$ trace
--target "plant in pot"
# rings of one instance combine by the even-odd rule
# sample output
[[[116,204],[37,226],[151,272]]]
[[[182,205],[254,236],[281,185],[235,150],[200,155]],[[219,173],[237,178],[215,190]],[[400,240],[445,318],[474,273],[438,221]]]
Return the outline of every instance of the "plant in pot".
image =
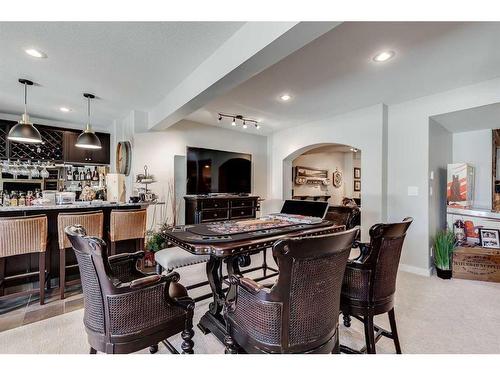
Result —
[[[452,275],[452,255],[454,250],[456,246],[456,237],[452,230],[447,229],[439,232],[437,234],[434,241],[434,261],[436,269],[437,276],[443,279],[450,279]]]

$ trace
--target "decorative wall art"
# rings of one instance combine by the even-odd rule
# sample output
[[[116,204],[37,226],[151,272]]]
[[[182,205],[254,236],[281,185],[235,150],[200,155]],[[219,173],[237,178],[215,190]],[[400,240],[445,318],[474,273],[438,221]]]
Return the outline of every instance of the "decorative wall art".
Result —
[[[340,188],[342,184],[343,179],[342,177],[342,173],[336,169],[333,173],[333,186],[337,188]]]
[[[354,179],[361,179],[361,168],[355,167],[354,168]]]
[[[361,181],[359,180],[355,180],[354,183],[354,191],[356,192],[360,192],[361,190]]]
[[[295,169],[295,176],[294,180],[295,184],[300,185],[309,184],[322,185],[326,185],[330,184],[330,180],[328,177],[328,170],[323,170],[306,167],[297,166]]]

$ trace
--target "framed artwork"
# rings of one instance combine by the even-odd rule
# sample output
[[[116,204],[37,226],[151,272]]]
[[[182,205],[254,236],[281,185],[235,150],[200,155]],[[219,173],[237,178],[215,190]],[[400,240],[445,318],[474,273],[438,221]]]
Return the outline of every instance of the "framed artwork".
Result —
[[[493,229],[479,228],[480,244],[482,247],[487,248],[492,248],[496,249],[500,248],[500,231],[496,229]]]
[[[361,168],[359,168],[355,167],[354,170],[354,179],[361,179]]]
[[[342,173],[336,169],[334,173],[333,171],[333,186],[337,188],[340,188],[342,184]]]
[[[354,183],[354,191],[356,192],[360,192],[361,190],[361,181],[357,180],[355,180]]]

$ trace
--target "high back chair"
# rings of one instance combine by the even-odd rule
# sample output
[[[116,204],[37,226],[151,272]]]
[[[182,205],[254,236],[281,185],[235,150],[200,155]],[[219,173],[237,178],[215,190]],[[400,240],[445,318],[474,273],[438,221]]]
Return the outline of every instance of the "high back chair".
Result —
[[[85,228],[88,235],[103,238],[103,211],[93,211],[91,212],[84,212],[62,213],[58,214],[58,231],[59,255],[59,270],[60,276],[59,280],[60,296],[61,300],[65,298],[66,275],[66,251],[71,248],[71,244],[64,231],[67,226],[79,224]],[[77,279],[75,282],[79,282]]]
[[[376,224],[370,228],[370,243],[358,243],[361,253],[356,259],[348,261],[343,283],[341,299],[341,308],[344,318],[344,325],[350,327],[350,315],[361,321],[364,325],[366,346],[357,351],[345,346],[341,346],[341,351],[351,353],[363,353],[376,354],[375,344],[383,336],[394,340],[396,351],[400,355],[401,349],[396,324],[394,310],[394,296],[396,289],[396,280],[400,257],[406,233],[412,222],[413,218],[405,218],[402,222],[386,224]],[[374,316],[388,312],[391,332],[374,325]]]
[[[178,352],[166,339],[174,334],[181,333],[183,338],[182,349],[184,353],[193,353],[193,335],[192,322],[194,303],[182,285],[178,284],[179,276],[176,272],[168,275],[147,274],[137,270],[137,262],[144,256],[143,252],[116,255],[108,258],[105,241],[96,237],[89,237],[82,226],[77,225],[64,228],[76,254],[81,276],[84,298],[84,323],[91,349],[89,353],[94,354],[98,351],[109,353],[130,353],[149,347],[152,354],[157,351],[159,342],[163,342],[171,352]]]
[[[36,215],[25,217],[6,217],[0,218],[0,299],[7,298],[11,298],[34,293],[38,291],[40,296],[40,305],[43,305],[45,301],[45,285],[46,277],[45,262],[47,243],[47,215]],[[9,294],[8,296],[4,296],[5,282],[7,278],[5,276],[5,268],[6,258],[13,256],[27,254],[38,253],[39,268],[38,272],[39,276],[39,288]],[[10,276],[9,279],[29,276],[33,273]]]
[[[112,210],[110,216],[110,226],[109,230],[110,250],[111,255],[116,255],[116,246],[117,242],[128,240],[135,240],[136,242],[135,251],[141,251],[144,249],[144,245],[146,233],[146,225],[147,213],[146,209],[135,209],[131,210]]]
[[[236,298],[227,300],[225,312],[228,334],[225,341],[227,353],[234,353],[243,350],[249,353],[325,353],[338,352],[338,318],[340,303],[340,295],[346,262],[359,229],[354,229],[343,232],[280,240],[273,247],[273,255],[276,257],[280,273],[278,281],[269,289],[248,278],[231,276],[230,283],[237,285]]]

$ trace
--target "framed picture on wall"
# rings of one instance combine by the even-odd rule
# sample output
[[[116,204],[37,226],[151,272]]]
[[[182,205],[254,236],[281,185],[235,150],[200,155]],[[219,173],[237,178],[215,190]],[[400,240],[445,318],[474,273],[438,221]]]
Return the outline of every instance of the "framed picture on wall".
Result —
[[[356,192],[360,192],[361,190],[361,181],[359,180],[355,180],[354,183],[354,191]]]
[[[493,229],[479,228],[480,241],[480,245],[485,248],[493,248],[497,249],[500,248],[500,231],[496,229]]]
[[[354,179],[361,179],[361,168],[355,167],[354,170]]]

